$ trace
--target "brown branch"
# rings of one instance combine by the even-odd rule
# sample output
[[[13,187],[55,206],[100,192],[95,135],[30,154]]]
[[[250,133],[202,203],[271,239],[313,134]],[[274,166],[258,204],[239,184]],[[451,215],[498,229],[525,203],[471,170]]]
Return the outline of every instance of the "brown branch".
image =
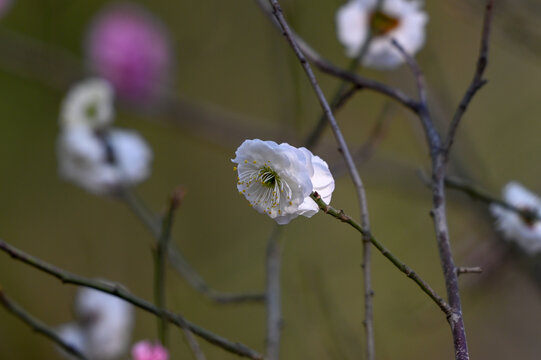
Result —
[[[194,356],[195,360],[206,360],[206,357],[201,348],[197,340],[193,334],[188,328],[184,326],[182,330],[185,336],[185,338]]]
[[[39,320],[35,318],[24,310],[21,306],[12,301],[0,287],[0,304],[2,304],[4,308],[30,327],[36,332],[48,338],[61,347],[70,354],[78,358],[78,359],[87,360],[86,356],[79,351],[79,350],[63,340],[56,331],[49,327]]]
[[[15,259],[59,279],[62,283],[78,285],[88,287],[116,296],[125,300],[137,307],[155,315],[164,318],[172,324],[180,328],[186,327],[192,332],[208,342],[234,354],[256,360],[262,360],[263,356],[254,350],[240,343],[231,341],[207,330],[191,322],[180,315],[165,309],[157,307],[150,302],[136,296],[126,290],[123,286],[109,282],[93,280],[64,270],[45,262],[14,247],[0,239],[0,250],[6,253]]]
[[[458,127],[462,118],[475,94],[486,84],[487,80],[483,79],[483,76],[488,63],[489,42],[493,15],[493,10],[494,0],[487,0],[485,10],[479,55],[475,72],[473,78],[458,107],[449,126],[443,150],[447,159],[455,138]]]
[[[473,273],[478,274],[483,272],[481,271],[483,271],[481,267],[457,267],[456,272],[457,270],[457,275],[459,276],[463,274],[468,274]]]
[[[389,86],[374,80],[366,78],[347,70],[341,68],[335,65],[315,51],[312,47],[297,34],[293,30],[289,29],[289,35],[293,40],[298,48],[305,58],[315,65],[319,70],[327,74],[344,80],[358,87],[359,90],[368,89],[386,96],[398,102],[416,114],[418,111],[418,103],[398,89]],[[272,6],[268,6],[267,1],[263,0],[255,0],[258,5],[271,20],[278,30],[282,31],[281,24],[276,20]]]
[[[373,293],[371,285],[370,260],[370,254],[371,250],[370,245],[371,238],[369,217],[365,190],[364,186],[346,142],[329,105],[305,56],[299,46],[295,37],[283,15],[279,2],[276,0],[269,0],[273,10],[274,17],[282,29],[282,33],[286,38],[304,70],[327,118],[348,168],[350,175],[355,186],[361,212],[361,222],[364,229],[363,236],[363,263],[365,304],[365,324],[367,344],[367,356],[368,360],[373,360],[375,352],[373,322],[373,305],[372,301]]]
[[[265,293],[225,293],[212,289],[184,257],[173,242],[168,247],[168,259],[171,265],[176,271],[182,277],[197,291],[201,293],[214,302],[218,304],[228,304],[248,302],[256,302],[261,303],[265,301]],[[158,217],[151,211],[143,200],[138,196],[136,192],[130,189],[126,189],[118,194],[120,198],[128,207],[141,221],[147,228],[156,240],[161,236],[161,225]]]
[[[266,341],[267,345],[266,360],[278,360],[280,353],[280,339],[282,323],[281,304],[281,288],[280,284],[281,254],[280,238],[282,227],[279,225],[275,225],[273,231],[270,236],[268,241],[266,257],[266,266],[267,284],[266,288],[267,298],[266,304],[267,310],[267,336]]]

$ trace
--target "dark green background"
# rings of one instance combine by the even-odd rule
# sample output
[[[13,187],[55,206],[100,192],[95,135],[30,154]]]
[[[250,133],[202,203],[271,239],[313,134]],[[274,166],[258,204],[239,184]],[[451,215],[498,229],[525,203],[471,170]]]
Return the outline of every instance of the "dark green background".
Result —
[[[237,194],[231,160],[236,148],[245,137],[290,142],[296,146],[317,120],[320,110],[312,91],[286,43],[252,1],[155,1],[140,1],[169,27],[176,55],[173,94],[190,103],[174,114],[158,109],[142,111],[125,105],[118,108],[117,125],[139,130],[155,150],[152,177],[136,189],[156,211],[163,211],[168,196],[179,183],[189,190],[176,218],[174,240],[192,264],[213,287],[226,291],[262,290],[264,285],[264,251],[273,221],[249,208],[246,201]],[[83,41],[88,23],[105,1],[16,0],[0,24],[0,237],[20,248],[61,267],[83,275],[119,281],[141,297],[152,299],[152,275],[151,236],[125,206],[114,200],[95,196],[58,179],[55,152],[60,101],[83,63]],[[487,74],[489,82],[470,106],[459,132],[453,157],[455,172],[470,177],[497,195],[504,184],[514,178],[534,190],[541,190],[539,155],[541,67],[539,23],[541,12],[535,1],[499,1]],[[361,243],[357,232],[319,213],[311,219],[296,219],[284,231],[283,286],[284,314],[283,359],[358,359],[363,357]],[[373,92],[361,91],[337,117],[352,148],[362,145],[383,108],[390,105],[390,125],[374,156],[359,168],[366,184],[373,230],[383,243],[444,295],[444,287],[429,213],[431,196],[415,175],[416,168],[428,169],[428,156],[420,126],[411,114]],[[453,246],[458,265],[485,265],[486,274],[461,277],[465,318],[472,359],[536,359],[541,349],[539,339],[541,301],[537,283],[523,269],[521,258],[490,264],[502,242],[491,230],[485,207],[450,191],[449,218]],[[374,252],[375,328],[378,359],[453,359],[451,335],[444,317],[433,303],[380,255]],[[482,7],[472,1],[428,2],[429,19],[427,44],[417,57],[427,76],[433,113],[441,124],[447,123],[473,74],[480,34]],[[168,272],[168,305],[189,319],[231,339],[264,350],[265,308],[259,305],[214,306],[172,271]],[[0,254],[0,285],[8,295],[46,323],[56,325],[70,320],[73,288]],[[323,55],[343,67],[348,63],[334,34],[334,13],[342,1],[283,1],[284,13],[298,32]],[[52,344],[0,309],[0,359],[59,359]],[[332,205],[359,217],[351,181],[343,175],[337,179]],[[363,70],[363,74],[395,85],[414,95],[412,76],[405,67],[387,73]],[[138,310],[134,340],[156,337],[155,318]],[[171,329],[172,359],[187,359],[191,356],[179,330]],[[315,152],[333,165],[340,163],[330,132]],[[209,359],[234,359],[232,355],[200,341]],[[339,82],[318,72],[324,90],[329,97]]]

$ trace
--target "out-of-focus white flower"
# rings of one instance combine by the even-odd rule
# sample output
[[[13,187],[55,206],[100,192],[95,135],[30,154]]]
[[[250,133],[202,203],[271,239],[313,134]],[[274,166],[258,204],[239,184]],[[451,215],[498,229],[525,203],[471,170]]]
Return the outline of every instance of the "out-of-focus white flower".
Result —
[[[255,140],[245,140],[236,151],[236,158],[232,160],[237,165],[238,176],[237,187],[240,192],[258,212],[267,214],[279,224],[286,224],[299,215],[310,217],[317,213],[319,209],[317,205],[309,196],[313,191],[317,191],[325,202],[329,205],[334,187],[334,180],[326,162],[314,155],[306,148],[296,148],[286,143],[278,144],[272,141]]]
[[[404,49],[408,54],[413,55],[425,44],[425,26],[428,20],[427,14],[420,9],[421,3],[416,0],[384,0],[381,10],[376,9],[378,0],[351,0],[338,9],[336,16],[337,28],[337,35],[339,40],[346,48],[346,54],[351,58],[357,57],[370,32],[374,35],[362,60],[363,66],[381,69],[388,69],[396,67],[404,62],[404,58],[392,43],[390,39],[395,39]]]
[[[59,172],[62,177],[78,185],[95,194],[110,194],[122,188],[134,185],[146,179],[150,172],[150,165],[152,158],[151,149],[138,133],[134,131],[114,129],[104,132],[95,131],[84,126],[65,128],[60,134],[57,145],[57,152],[59,163]]]
[[[114,114],[114,109],[113,102],[114,92],[112,87],[108,81],[98,78],[91,78],[78,83],[71,88],[63,101],[61,111],[61,125],[65,128],[71,126],[79,126],[84,125],[96,129],[104,128],[112,122]]]
[[[501,206],[496,204],[491,204],[490,209],[497,221],[497,226],[507,240],[514,241],[526,252],[530,254],[534,254],[541,251],[541,222],[527,219],[514,211],[506,209]],[[510,182],[504,188],[502,192],[503,198],[507,203],[514,206],[519,209],[526,210],[541,217],[541,199],[537,196],[529,191],[520,184],[516,182]]]
[[[141,341],[132,346],[132,360],[169,360],[169,354],[166,348],[164,348],[161,344],[157,343],[153,343],[148,341]]]
[[[134,320],[134,313],[132,305],[125,301],[112,295],[89,288],[80,288],[75,298],[75,322],[63,325],[59,328],[58,333],[61,338],[84,354],[90,360],[110,360],[117,359],[126,354],[129,346]],[[72,356],[62,352],[68,358],[72,360]]]

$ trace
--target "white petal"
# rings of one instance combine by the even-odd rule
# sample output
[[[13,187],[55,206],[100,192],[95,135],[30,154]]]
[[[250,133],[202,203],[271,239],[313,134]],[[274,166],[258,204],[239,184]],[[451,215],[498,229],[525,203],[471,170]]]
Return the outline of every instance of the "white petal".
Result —
[[[83,327],[86,335],[86,349],[90,358],[102,360],[111,359],[115,359],[125,354],[129,346],[134,319],[133,306],[120,298],[89,288],[81,288],[78,293],[76,298],[75,309],[76,315],[81,327]]]
[[[411,1],[403,0],[385,0],[382,12],[400,21],[398,26],[387,33],[373,38],[370,44],[369,48],[362,61],[364,66],[384,70],[396,67],[404,62],[404,58],[392,44],[390,39],[395,39],[404,49],[408,54],[413,55],[421,49],[425,41],[425,27],[428,20],[427,14],[420,9],[420,2],[415,0]],[[337,11],[337,35],[339,40],[346,48],[346,52],[349,57],[357,56],[369,32],[369,16],[374,11],[376,2],[372,0],[352,0]]]
[[[83,81],[72,87],[63,101],[61,112],[61,124],[63,127],[70,126],[87,126],[95,129],[104,127],[112,122],[114,113],[113,104],[113,96],[114,94],[112,85],[104,79],[96,78],[92,78]]]

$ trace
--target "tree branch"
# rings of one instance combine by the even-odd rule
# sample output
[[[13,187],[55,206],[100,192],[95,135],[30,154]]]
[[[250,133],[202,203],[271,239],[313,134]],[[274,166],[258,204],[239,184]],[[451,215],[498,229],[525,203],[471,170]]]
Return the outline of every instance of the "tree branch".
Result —
[[[186,327],[195,334],[208,342],[234,354],[256,360],[262,360],[263,356],[254,350],[240,343],[231,341],[209,331],[189,321],[182,316],[165,309],[157,307],[151,303],[141,298],[137,297],[118,284],[113,284],[108,282],[93,280],[61,269],[45,262],[18,249],[10,245],[4,241],[0,239],[0,250],[8,254],[13,258],[50,275],[58,279],[63,283],[68,284],[73,284],[88,287],[116,296],[125,300],[137,307],[164,319],[180,328]]]
[[[82,360],[88,360],[84,354],[80,353],[78,349],[74,348],[71,344],[67,343],[58,335],[56,331],[46,325],[45,324],[28,313],[20,306],[11,300],[0,287],[0,302],[6,310],[10,312],[30,327],[36,332],[43,335],[51,340],[61,347],[70,354]]]
[[[494,0],[488,0],[486,3],[479,55],[475,72],[473,78],[458,107],[449,126],[444,147],[445,156],[448,158],[450,150],[454,141],[458,127],[462,118],[475,94],[486,84],[487,80],[483,79],[483,76],[488,63],[489,42],[493,15],[493,10]]]
[[[267,309],[267,345],[266,360],[278,360],[280,353],[280,337],[282,324],[281,305],[281,288],[280,284],[281,254],[280,238],[282,229],[281,225],[275,225],[272,233],[269,238],[267,248],[266,260],[267,288],[266,286],[267,299],[266,303]]]
[[[444,313],[448,317],[452,315],[452,310],[442,297],[437,294],[428,283],[421,278],[417,273],[393,254],[382,244],[372,234],[370,242],[377,248],[379,252],[389,260],[390,260],[393,265],[416,283],[424,293],[428,295]],[[313,192],[310,196],[317,204],[323,212],[337,219],[350,225],[362,234],[365,232],[364,228],[349,216],[343,210],[338,210],[331,206],[326,204],[325,203],[317,192]]]
[[[197,291],[201,293],[214,302],[218,304],[229,304],[247,302],[256,302],[261,303],[265,301],[265,293],[225,293],[217,291],[210,287],[206,282],[188,262],[173,242],[168,248],[168,258],[171,265],[176,271],[181,276]],[[155,239],[159,239],[161,232],[161,227],[159,219],[147,206],[141,198],[131,189],[126,189],[118,196],[148,229]]]
[[[364,281],[365,303],[365,323],[367,345],[367,360],[373,360],[375,357],[375,352],[373,322],[373,305],[372,301],[373,293],[371,285],[370,260],[370,244],[371,238],[369,217],[365,190],[364,185],[355,166],[355,164],[346,142],[329,105],[307,60],[305,56],[297,43],[295,36],[284,17],[278,0],[269,0],[273,10],[274,17],[281,27],[284,35],[298,59],[305,72],[327,118],[348,168],[350,175],[355,186],[361,212],[361,222],[364,228],[363,237],[364,241],[363,246],[363,265]]]

